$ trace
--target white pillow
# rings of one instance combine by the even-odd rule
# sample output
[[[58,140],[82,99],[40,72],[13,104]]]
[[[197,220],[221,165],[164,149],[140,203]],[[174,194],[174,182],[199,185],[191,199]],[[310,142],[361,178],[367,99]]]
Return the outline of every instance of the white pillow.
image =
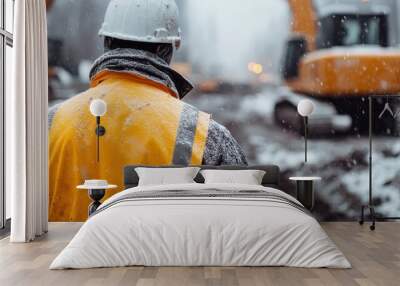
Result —
[[[266,172],[261,170],[217,170],[211,169],[209,170],[203,170],[200,172],[204,178],[206,184],[215,183],[222,183],[256,185],[262,185],[262,180]]]
[[[139,167],[135,169],[139,177],[139,181],[138,185],[141,186],[157,185],[176,184],[195,183],[194,180],[200,169],[201,168],[195,167],[169,168],[153,168]]]

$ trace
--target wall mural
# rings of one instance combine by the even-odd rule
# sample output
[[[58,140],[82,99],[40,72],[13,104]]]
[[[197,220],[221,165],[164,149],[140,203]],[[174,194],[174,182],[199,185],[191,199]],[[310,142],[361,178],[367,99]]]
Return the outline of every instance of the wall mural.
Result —
[[[182,41],[177,51],[169,45],[137,44],[133,47],[127,43],[129,35],[146,29],[145,19],[131,19],[131,30],[118,26],[118,9],[104,17],[109,0],[56,0],[48,6],[50,162],[50,219],[54,221],[81,221],[87,219],[87,207],[90,201],[86,193],[77,191],[75,187],[87,179],[105,179],[120,186],[114,193],[122,190],[122,167],[131,164],[278,164],[282,171],[282,188],[289,193],[294,194],[295,184],[288,177],[308,175],[323,177],[318,183],[314,213],[322,220],[352,220],[359,216],[361,205],[368,202],[368,95],[374,95],[373,125],[373,191],[378,213],[387,216],[400,216],[400,157],[399,125],[400,99],[396,97],[400,90],[400,52],[395,49],[400,39],[397,1],[377,0],[366,1],[352,0],[358,11],[339,11],[343,1],[336,1],[337,6],[322,0],[280,0],[273,1],[255,0],[247,4],[240,0],[202,1],[176,1],[180,11],[180,25],[182,29]],[[304,163],[304,121],[297,111],[297,103],[304,98],[313,100],[315,109],[308,121],[308,162]],[[102,137],[96,139],[96,118],[88,108],[94,99],[100,99],[108,104],[101,119]],[[167,27],[178,35],[178,23],[170,22]]]

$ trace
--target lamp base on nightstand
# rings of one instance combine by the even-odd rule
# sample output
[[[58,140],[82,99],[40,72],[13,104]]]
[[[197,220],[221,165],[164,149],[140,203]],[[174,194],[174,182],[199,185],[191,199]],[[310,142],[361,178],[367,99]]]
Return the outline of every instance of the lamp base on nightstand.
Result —
[[[89,196],[92,200],[93,202],[89,205],[88,210],[89,217],[90,215],[94,213],[101,204],[100,200],[104,197],[106,189],[91,189],[89,191],[88,189]]]
[[[297,185],[296,196],[297,200],[301,202],[307,209],[311,211],[314,207],[314,182],[312,181],[297,181]]]
[[[88,213],[90,217],[98,208],[101,204],[100,200],[104,197],[107,190],[117,188],[117,186],[115,185],[111,185],[105,180],[85,180],[85,184],[77,186],[78,191],[79,190],[87,190],[88,194],[92,201],[88,208]]]
[[[290,177],[289,179],[296,182],[297,186],[296,194],[296,198],[299,202],[303,204],[304,207],[310,211],[314,208],[314,204],[315,200],[314,196],[314,185],[315,181],[318,181],[322,179],[319,177]]]

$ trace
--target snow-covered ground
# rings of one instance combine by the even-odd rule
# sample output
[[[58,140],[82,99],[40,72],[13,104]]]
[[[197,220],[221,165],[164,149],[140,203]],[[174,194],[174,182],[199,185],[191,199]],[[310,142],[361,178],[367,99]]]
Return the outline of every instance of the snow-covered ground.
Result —
[[[244,149],[251,164],[276,164],[280,166],[283,174],[282,181],[283,188],[289,192],[293,192],[295,187],[287,178],[292,175],[320,175],[323,179],[317,186],[317,204],[314,212],[322,219],[352,219],[358,216],[361,204],[368,203],[368,137],[355,135],[314,139],[309,140],[309,163],[304,168],[304,143],[302,138],[275,125],[273,118],[273,107],[279,95],[274,88],[267,88],[258,94],[240,95],[202,94],[190,95],[187,101],[212,114],[214,119],[228,127]],[[375,137],[373,147],[373,187],[374,201],[380,214],[387,216],[400,216],[400,139],[392,137]]]

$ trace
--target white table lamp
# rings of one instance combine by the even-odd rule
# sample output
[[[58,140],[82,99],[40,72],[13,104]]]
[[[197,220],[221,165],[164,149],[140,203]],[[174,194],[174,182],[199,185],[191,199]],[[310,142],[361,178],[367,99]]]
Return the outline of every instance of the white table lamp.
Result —
[[[91,101],[90,106],[90,111],[92,115],[96,117],[96,122],[97,126],[95,130],[95,131],[97,138],[97,162],[101,161],[100,160],[100,139],[99,141],[100,136],[104,136],[106,131],[104,127],[100,125],[100,118],[106,114],[107,110],[107,105],[105,101],[100,99],[95,99]]]
[[[304,126],[305,130],[304,134],[305,142],[305,163],[307,163],[307,147],[308,127],[308,117],[314,112],[315,108],[315,107],[314,103],[310,100],[306,99],[302,100],[301,100],[298,105],[297,108],[298,113],[304,118]]]

